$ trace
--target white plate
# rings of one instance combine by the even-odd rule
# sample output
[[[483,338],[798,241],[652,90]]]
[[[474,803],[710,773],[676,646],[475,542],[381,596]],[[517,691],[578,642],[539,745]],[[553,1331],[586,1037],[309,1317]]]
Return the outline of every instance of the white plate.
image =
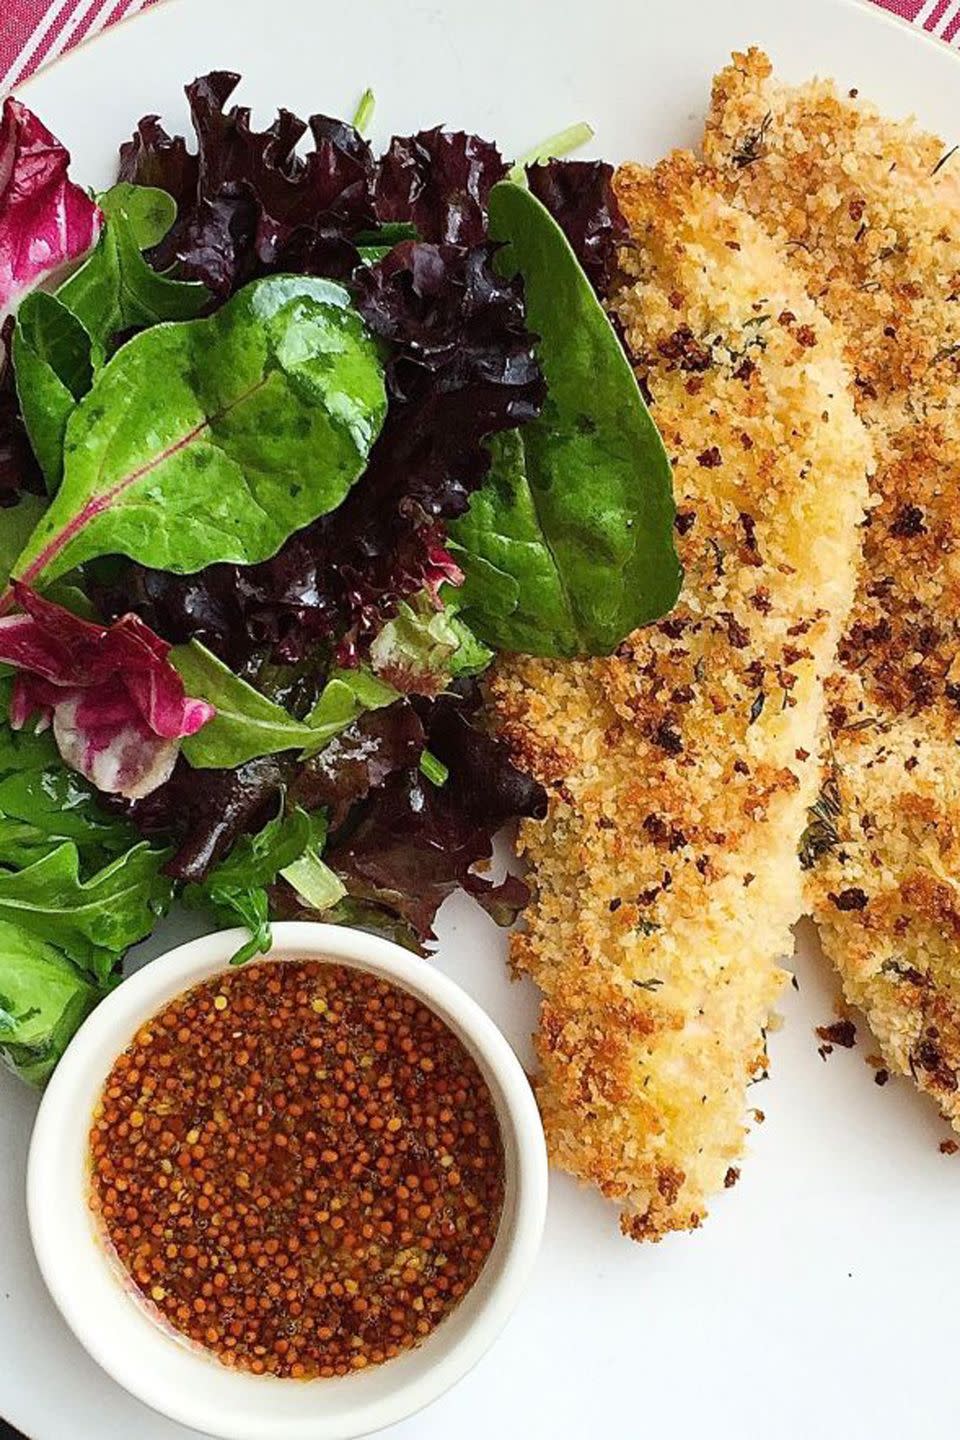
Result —
[[[835,984],[806,937],[797,964],[801,990],[784,996],[785,1031],[773,1037],[773,1079],[751,1092],[768,1119],[755,1133],[737,1190],[720,1197],[704,1230],[646,1249],[619,1239],[614,1211],[564,1177],[554,1176],[546,1241],[532,1289],[499,1344],[461,1385],[426,1413],[390,1432],[391,1440],[486,1440],[490,1434],[534,1440],[658,1436],[801,1440],[813,1435],[875,1440],[957,1433],[953,1380],[960,1271],[960,1159],[941,1156],[937,1143],[947,1133],[928,1106],[900,1082],[879,1090],[864,1062],[870,1040],[821,1062],[811,1027],[831,1020]],[[213,65],[245,73],[242,95],[264,121],[275,105],[348,115],[365,84],[377,89],[377,138],[443,121],[491,135],[510,153],[581,117],[596,124],[598,154],[649,159],[696,137],[713,73],[733,48],[760,42],[789,79],[831,73],[897,114],[913,111],[952,142],[960,137],[956,57],[853,0],[438,0],[173,0],[58,63],[23,94],[73,150],[76,177],[108,183],[116,146],[144,111],[160,111],[172,130],[186,122],[180,84]],[[140,1407],[95,1368],[59,1320],[43,1288],[29,1248],[23,1203],[23,1169],[34,1099],[4,1076],[0,1109],[0,1412],[37,1440],[178,1440],[190,1434]],[[526,1059],[534,996],[505,979],[503,939],[486,918],[458,899],[443,912],[441,965],[485,1005]]]

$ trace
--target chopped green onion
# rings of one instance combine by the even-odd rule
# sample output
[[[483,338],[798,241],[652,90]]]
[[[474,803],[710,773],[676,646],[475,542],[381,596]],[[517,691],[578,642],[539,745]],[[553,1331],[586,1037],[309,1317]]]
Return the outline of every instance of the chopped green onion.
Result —
[[[300,858],[279,872],[289,882],[309,907],[317,911],[325,911],[337,903],[346,893],[346,888],[332,869],[324,863],[314,848],[308,848]]]
[[[592,128],[587,122],[580,122],[546,139],[535,147],[519,157],[509,171],[507,178],[515,183],[525,184],[525,171],[527,166],[537,164],[553,158],[561,158],[589,142],[595,136]]]
[[[425,748],[421,755],[419,765],[421,773],[436,786],[442,786],[447,780],[449,776],[449,770],[438,758]]]
[[[373,90],[368,86],[364,91],[357,106],[352,124],[361,136],[366,135],[373,118],[376,102]]]

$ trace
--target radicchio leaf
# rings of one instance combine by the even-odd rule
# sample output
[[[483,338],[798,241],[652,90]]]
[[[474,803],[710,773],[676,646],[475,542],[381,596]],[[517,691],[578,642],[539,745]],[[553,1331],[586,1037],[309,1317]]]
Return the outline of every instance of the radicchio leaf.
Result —
[[[602,299],[608,293],[616,262],[617,249],[628,239],[629,231],[612,187],[613,167],[606,162],[551,159],[527,168],[526,174],[530,190],[548,210],[563,230],[583,269]]]
[[[21,297],[47,277],[84,254],[95,243],[102,221],[100,211],[86,192],[68,179],[69,153],[30,110],[12,97],[6,99],[0,119],[0,322],[15,309]]]
[[[9,718],[14,729],[22,729],[31,715],[39,714],[41,726],[51,724],[62,759],[102,791],[138,799],[166,781],[174,767],[181,737],[196,733],[215,713],[206,702],[187,698],[180,676],[168,659],[169,646],[131,613],[107,628],[84,620],[14,581],[14,596],[25,613],[0,618],[0,661],[17,667]]]

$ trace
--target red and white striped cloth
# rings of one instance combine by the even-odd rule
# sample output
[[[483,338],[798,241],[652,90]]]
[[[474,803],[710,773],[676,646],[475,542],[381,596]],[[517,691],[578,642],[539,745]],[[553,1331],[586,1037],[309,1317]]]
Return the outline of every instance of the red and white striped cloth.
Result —
[[[960,0],[872,0],[879,6],[936,36],[955,48],[960,49]]]
[[[95,35],[107,27],[153,4],[158,0],[0,0],[0,96],[8,93],[33,73],[82,41]]]
[[[109,26],[158,2],[154,0],[0,0],[3,12],[0,22],[0,96],[7,93],[37,70],[77,44]],[[948,44],[960,49],[960,0],[870,0],[875,4],[936,36]]]

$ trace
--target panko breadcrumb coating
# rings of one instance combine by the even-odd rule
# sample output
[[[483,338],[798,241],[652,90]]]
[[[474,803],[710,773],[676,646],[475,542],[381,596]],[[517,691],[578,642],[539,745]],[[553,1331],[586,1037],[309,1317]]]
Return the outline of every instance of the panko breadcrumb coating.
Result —
[[[853,94],[839,96],[827,81],[792,89],[775,81],[768,58],[754,50],[717,76],[705,141],[706,157],[722,172],[728,196],[755,215],[793,262],[807,289],[844,336],[847,360],[856,373],[857,408],[873,439],[878,461],[857,597],[829,688],[830,745],[826,788],[804,848],[810,869],[806,890],[827,952],[841,972],[846,999],[863,1007],[890,1068],[912,1076],[960,1129],[960,559],[960,155],[908,122],[890,122]]]
[[[637,246],[624,257],[629,279],[613,302],[674,467],[678,542],[687,577],[679,605],[668,618],[631,636],[612,658],[569,663],[515,657],[501,664],[492,683],[500,724],[522,760],[551,790],[549,819],[522,827],[521,841],[536,887],[526,933],[513,937],[513,960],[542,990],[539,1097],[553,1161],[621,1203],[623,1230],[638,1240],[697,1226],[743,1150],[746,1087],[765,1067],[764,1026],[785,977],[779,961],[791,950],[790,928],[802,909],[797,847],[817,785],[824,680],[849,606],[870,453],[836,337],[759,225],[726,203],[693,157],[680,154],[649,170],[627,165],[616,185]]]

